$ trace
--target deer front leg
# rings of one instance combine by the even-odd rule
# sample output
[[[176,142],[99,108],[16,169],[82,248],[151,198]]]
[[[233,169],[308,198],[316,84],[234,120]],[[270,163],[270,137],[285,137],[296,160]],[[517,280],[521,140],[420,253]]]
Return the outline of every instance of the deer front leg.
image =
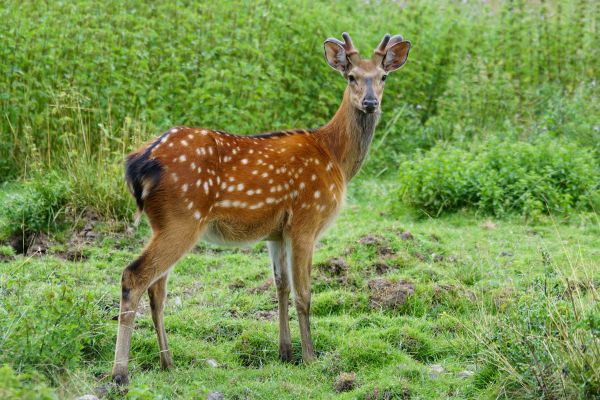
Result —
[[[287,262],[286,250],[283,242],[279,241],[277,242],[268,242],[268,247],[272,262],[273,272],[277,290],[279,315],[279,327],[280,331],[279,342],[279,357],[281,361],[287,362],[292,361],[292,348],[288,312],[288,305],[290,289]]]
[[[118,321],[118,328],[114,363],[112,373],[113,380],[120,385],[128,385],[128,367],[129,351],[131,343],[131,338],[134,327],[135,314],[141,296],[148,286],[149,282],[151,278],[145,270],[148,263],[148,258],[146,254],[143,254],[133,262],[123,271],[121,283],[122,291],[121,290],[120,311]]]
[[[160,352],[160,364],[163,369],[169,369],[174,365],[168,347],[164,322],[163,314],[167,290],[167,276],[163,276],[156,281],[148,290],[153,321],[157,335]]]
[[[291,241],[291,252],[290,256],[292,277],[292,283],[294,290],[295,304],[298,316],[301,337],[302,355],[304,363],[310,363],[315,360],[314,350],[310,330],[310,304],[311,300],[310,279],[312,257],[314,246],[314,238],[299,237],[295,238],[293,237]]]

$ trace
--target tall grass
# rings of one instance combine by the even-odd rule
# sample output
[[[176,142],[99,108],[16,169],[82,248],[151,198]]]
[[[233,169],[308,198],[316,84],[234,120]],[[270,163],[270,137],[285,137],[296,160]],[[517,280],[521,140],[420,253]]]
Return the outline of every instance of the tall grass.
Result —
[[[495,316],[482,315],[481,322],[471,333],[482,343],[483,350],[480,355],[484,366],[475,377],[475,387],[481,389],[493,385],[497,398],[552,399],[600,398],[600,341],[600,305],[599,301],[597,267],[593,260],[587,259],[575,250],[562,247],[562,252],[566,261],[562,266],[554,262],[547,251],[541,248],[540,255],[544,261],[546,272],[543,277],[538,277],[522,293],[511,300],[505,311]]]
[[[35,175],[38,171],[59,170],[69,179],[75,206],[92,206],[112,217],[124,217],[129,204],[120,178],[123,156],[140,142],[175,124],[200,125],[244,133],[299,126],[314,127],[324,123],[336,109],[345,83],[322,60],[322,40],[349,30],[363,55],[368,56],[384,32],[401,33],[414,44],[409,63],[389,81],[384,104],[383,134],[376,140],[370,170],[377,173],[395,169],[414,149],[431,147],[440,141],[466,143],[472,139],[502,136],[522,139],[544,134],[570,137],[600,154],[600,106],[597,80],[600,51],[596,43],[600,5],[594,0],[529,2],[524,0],[477,2],[420,0],[403,3],[388,1],[279,2],[239,0],[231,2],[159,1],[99,2],[84,0],[69,2],[7,1],[0,11],[0,86],[0,181]]]

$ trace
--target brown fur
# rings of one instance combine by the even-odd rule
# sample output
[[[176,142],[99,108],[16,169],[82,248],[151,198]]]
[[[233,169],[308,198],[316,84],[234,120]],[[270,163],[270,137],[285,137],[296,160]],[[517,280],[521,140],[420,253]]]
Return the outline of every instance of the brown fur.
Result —
[[[122,278],[122,292],[113,377],[119,384],[128,382],[128,362],[135,312],[141,296],[147,290],[151,300],[152,316],[159,341],[161,366],[168,369],[172,364],[163,323],[163,313],[168,273],[178,259],[190,249],[200,238],[221,244],[243,244],[267,239],[278,294],[280,334],[279,354],[282,360],[291,361],[292,353],[287,304],[290,291],[294,294],[300,327],[303,360],[308,363],[315,358],[310,333],[310,271],[315,241],[336,216],[342,204],[347,183],[358,171],[364,161],[380,112],[364,113],[352,100],[360,90],[357,85],[349,84],[339,110],[328,124],[312,132],[301,130],[259,136],[239,136],[202,128],[184,127],[173,128],[128,157],[126,178],[140,209],[146,213],[154,235],[140,257],[124,270]],[[373,77],[384,73],[384,68],[371,62],[365,62],[344,72]],[[384,88],[375,90],[380,100]]]

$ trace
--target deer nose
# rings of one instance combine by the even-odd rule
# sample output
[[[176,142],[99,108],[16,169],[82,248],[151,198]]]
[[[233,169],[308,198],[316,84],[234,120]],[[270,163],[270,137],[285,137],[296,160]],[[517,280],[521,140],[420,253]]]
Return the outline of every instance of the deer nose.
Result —
[[[379,103],[377,99],[371,98],[365,98],[362,103],[364,108],[367,112],[373,112],[377,108]]]

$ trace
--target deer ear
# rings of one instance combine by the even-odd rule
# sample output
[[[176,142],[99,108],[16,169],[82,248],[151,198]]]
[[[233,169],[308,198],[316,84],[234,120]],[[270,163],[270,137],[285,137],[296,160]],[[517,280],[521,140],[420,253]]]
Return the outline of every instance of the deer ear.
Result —
[[[411,43],[408,41],[403,41],[390,46],[387,50],[382,63],[383,69],[387,72],[391,72],[396,70],[400,68],[406,61],[408,57],[409,51],[411,47]]]
[[[345,71],[349,63],[348,58],[347,60],[346,52],[342,46],[334,41],[326,40],[324,44],[324,49],[325,57],[329,65],[333,68],[337,70],[342,73]]]

